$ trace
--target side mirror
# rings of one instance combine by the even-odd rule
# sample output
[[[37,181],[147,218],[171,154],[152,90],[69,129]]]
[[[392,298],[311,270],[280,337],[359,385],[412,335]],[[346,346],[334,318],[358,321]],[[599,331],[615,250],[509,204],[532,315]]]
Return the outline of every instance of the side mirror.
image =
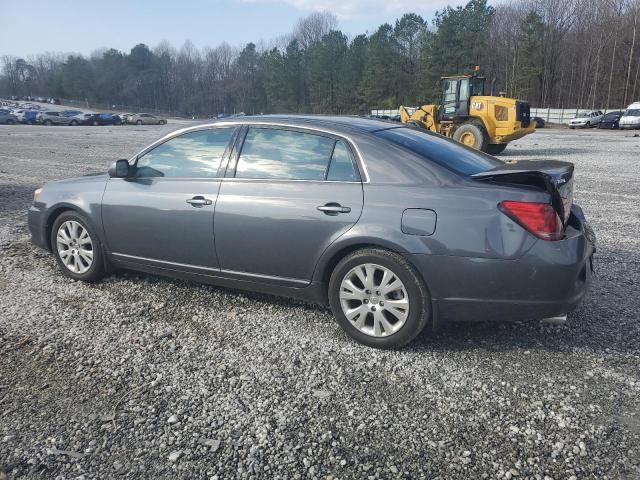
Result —
[[[113,178],[128,178],[132,176],[132,172],[133,168],[129,164],[128,160],[124,159],[121,159],[114,162],[111,166],[108,171],[109,176]]]

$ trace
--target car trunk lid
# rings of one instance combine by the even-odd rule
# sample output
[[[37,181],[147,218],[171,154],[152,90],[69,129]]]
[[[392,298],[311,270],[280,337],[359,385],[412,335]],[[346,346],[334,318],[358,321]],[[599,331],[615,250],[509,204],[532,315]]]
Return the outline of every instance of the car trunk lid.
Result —
[[[551,160],[528,160],[526,161],[510,161],[493,169],[475,174],[470,177],[476,180],[508,185],[538,187],[550,193],[552,206],[566,227],[573,202],[574,181],[573,177],[574,167],[573,163]]]

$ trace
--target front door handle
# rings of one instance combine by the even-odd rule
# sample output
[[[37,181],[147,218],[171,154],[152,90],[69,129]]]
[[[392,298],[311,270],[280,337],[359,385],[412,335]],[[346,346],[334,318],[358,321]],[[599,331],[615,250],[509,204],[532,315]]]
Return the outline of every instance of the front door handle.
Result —
[[[351,211],[350,207],[343,206],[338,203],[331,202],[319,207],[318,205],[317,210],[321,211],[328,215],[334,216],[340,213],[350,213]]]
[[[185,201],[195,207],[200,207],[212,204],[212,200],[206,198],[202,196],[195,196],[192,198]]]

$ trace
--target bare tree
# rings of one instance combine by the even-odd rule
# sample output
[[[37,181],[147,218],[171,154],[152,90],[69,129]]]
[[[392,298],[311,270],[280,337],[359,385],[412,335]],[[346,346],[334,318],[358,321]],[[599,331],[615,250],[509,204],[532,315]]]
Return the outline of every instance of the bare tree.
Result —
[[[293,30],[292,37],[296,39],[304,50],[321,40],[323,36],[333,29],[337,28],[337,19],[335,15],[327,11],[322,12],[316,12],[312,13],[306,17],[299,20]]]

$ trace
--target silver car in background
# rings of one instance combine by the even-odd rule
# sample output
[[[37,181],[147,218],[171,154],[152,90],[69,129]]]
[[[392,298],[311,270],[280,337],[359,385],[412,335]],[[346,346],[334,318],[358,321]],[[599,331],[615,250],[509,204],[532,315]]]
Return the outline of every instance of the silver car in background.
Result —
[[[640,102],[629,105],[623,114],[620,118],[619,123],[619,128],[624,129],[640,129]]]
[[[36,122],[47,126],[56,125],[70,125],[71,121],[70,118],[57,111],[44,111],[39,113],[36,117]]]
[[[138,114],[134,114],[129,116],[127,123],[139,125],[163,125],[167,123],[167,120],[161,117],[152,114],[146,113],[140,113]]]
[[[575,118],[571,119],[568,124],[569,128],[573,129],[576,128],[587,128],[595,126],[599,123],[604,115],[602,111],[590,111],[586,112],[577,114]]]

